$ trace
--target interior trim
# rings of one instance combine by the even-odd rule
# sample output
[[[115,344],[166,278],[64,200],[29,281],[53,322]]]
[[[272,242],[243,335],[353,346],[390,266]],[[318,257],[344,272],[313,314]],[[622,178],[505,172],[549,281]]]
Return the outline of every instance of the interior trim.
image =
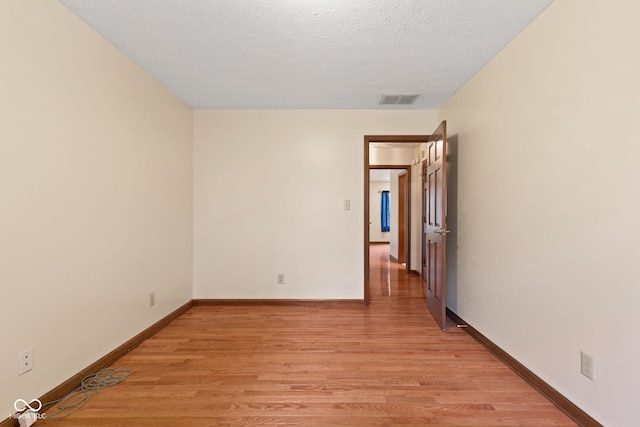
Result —
[[[62,383],[40,397],[39,400],[44,403],[54,401],[62,398],[80,386],[83,379],[87,376],[95,373],[111,365],[119,359],[138,346],[144,341],[164,328],[170,323],[190,309],[194,304],[192,299],[132,338]],[[18,420],[11,418],[7,418],[0,423],[0,427],[19,427]],[[46,411],[47,407],[44,407],[42,412]]]
[[[19,423],[17,419],[14,419],[9,417],[1,421],[0,422],[0,427],[19,427]]]
[[[340,306],[363,305],[363,299],[310,300],[299,299],[193,299],[193,306],[255,306],[259,305],[264,306]]]
[[[527,368],[485,336],[470,325],[447,307],[447,316],[456,323],[459,327],[463,327],[466,332],[528,383],[535,389],[561,410],[575,422],[581,426],[586,427],[602,427],[602,425]]]
[[[0,427],[19,427],[19,423],[18,420],[9,417],[0,422]]]

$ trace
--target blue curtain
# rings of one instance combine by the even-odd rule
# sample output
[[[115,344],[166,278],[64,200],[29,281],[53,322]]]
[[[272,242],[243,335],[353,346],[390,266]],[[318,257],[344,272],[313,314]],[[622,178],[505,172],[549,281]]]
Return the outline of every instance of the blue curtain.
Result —
[[[381,196],[381,232],[390,232],[390,195],[389,191],[382,191]]]

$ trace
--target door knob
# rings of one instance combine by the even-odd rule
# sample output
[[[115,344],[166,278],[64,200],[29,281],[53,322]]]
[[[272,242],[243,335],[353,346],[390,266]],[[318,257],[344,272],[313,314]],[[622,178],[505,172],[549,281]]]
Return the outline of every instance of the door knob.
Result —
[[[450,230],[442,229],[444,228],[440,228],[436,230],[435,231],[435,232],[441,235],[448,234],[450,233]]]

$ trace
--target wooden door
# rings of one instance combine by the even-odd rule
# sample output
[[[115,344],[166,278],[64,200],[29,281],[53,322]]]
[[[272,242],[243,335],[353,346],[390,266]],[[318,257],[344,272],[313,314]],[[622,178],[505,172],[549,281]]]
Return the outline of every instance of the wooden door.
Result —
[[[406,195],[407,179],[406,172],[398,176],[398,263],[406,263],[407,247],[407,237],[406,205],[407,199]]]
[[[426,159],[423,163],[423,260],[422,272],[423,279],[426,280],[427,306],[441,329],[446,330],[446,238],[448,231],[446,227],[447,204],[446,191],[446,121],[443,121],[431,136],[427,145]]]

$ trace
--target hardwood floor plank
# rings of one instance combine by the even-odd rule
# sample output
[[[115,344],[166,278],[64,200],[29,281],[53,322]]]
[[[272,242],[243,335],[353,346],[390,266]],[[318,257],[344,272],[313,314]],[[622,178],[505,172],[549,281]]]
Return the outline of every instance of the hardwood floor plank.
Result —
[[[187,427],[281,425],[302,426],[546,426],[575,426],[570,419],[463,331],[456,328],[445,333],[440,330],[425,307],[423,284],[419,277],[406,274],[401,267],[388,262],[388,245],[374,245],[371,254],[371,306],[352,304],[261,305],[254,303],[245,306],[236,301],[231,305],[196,305],[114,364],[133,371],[123,383],[100,391],[79,411],[65,420],[41,420],[38,426],[123,426]]]

